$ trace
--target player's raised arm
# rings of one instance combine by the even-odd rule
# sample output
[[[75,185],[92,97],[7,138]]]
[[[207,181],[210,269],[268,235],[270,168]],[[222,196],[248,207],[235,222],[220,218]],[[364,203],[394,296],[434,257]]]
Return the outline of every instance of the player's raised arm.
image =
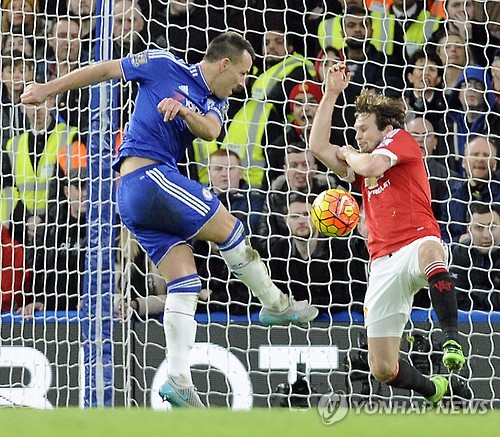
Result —
[[[334,107],[339,95],[349,84],[350,77],[345,64],[341,63],[332,66],[328,71],[325,83],[325,92],[320,104],[316,115],[313,124],[309,141],[310,149],[316,157],[330,169],[343,178],[348,174],[346,162],[342,158],[339,146],[330,143],[331,123]]]
[[[38,104],[42,103],[50,97],[55,96],[66,91],[85,87],[92,84],[114,79],[122,79],[122,73],[120,60],[113,60],[101,62],[83,67],[75,70],[68,74],[43,84],[35,83],[29,84],[21,96],[21,102],[24,104]]]

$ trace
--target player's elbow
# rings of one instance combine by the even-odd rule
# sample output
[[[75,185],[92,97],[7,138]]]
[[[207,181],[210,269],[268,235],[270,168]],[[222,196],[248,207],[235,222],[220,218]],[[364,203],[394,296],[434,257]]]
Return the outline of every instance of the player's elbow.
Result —
[[[217,139],[219,136],[221,132],[222,128],[220,124],[218,123],[207,123],[204,127],[204,128],[201,133],[200,131],[198,136],[204,140],[208,141],[212,141]]]
[[[203,140],[208,141],[212,141],[217,139],[220,134],[221,129],[208,129],[200,135],[199,135]]]
[[[324,160],[328,158],[329,154],[331,159],[332,152],[331,148],[314,141],[311,141],[309,145],[309,149],[316,158],[322,162],[324,162]]]

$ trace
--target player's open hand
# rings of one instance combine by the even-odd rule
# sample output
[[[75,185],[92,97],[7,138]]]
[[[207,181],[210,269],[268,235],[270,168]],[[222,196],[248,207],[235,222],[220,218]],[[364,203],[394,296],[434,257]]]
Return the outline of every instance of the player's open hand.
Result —
[[[339,94],[348,86],[350,79],[350,74],[345,63],[336,63],[328,69],[326,81],[325,86],[325,93]]]
[[[183,104],[176,100],[172,98],[164,98],[157,106],[159,110],[164,116],[164,121],[166,122],[174,119],[178,115],[182,117],[187,108]]]
[[[46,101],[51,95],[47,92],[45,84],[41,84],[33,82],[27,86],[23,92],[20,97],[22,103],[28,105],[37,105],[42,103]]]

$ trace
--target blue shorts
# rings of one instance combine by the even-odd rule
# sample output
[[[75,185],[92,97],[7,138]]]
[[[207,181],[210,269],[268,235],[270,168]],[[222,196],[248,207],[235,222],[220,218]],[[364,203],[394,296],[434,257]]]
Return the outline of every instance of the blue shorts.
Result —
[[[122,177],[119,184],[117,197],[118,207],[122,222],[136,237],[138,241],[144,248],[153,262],[157,265],[174,245],[186,242],[197,234],[202,227],[212,218],[220,206],[220,201],[204,186],[161,164],[153,164],[139,169]]]

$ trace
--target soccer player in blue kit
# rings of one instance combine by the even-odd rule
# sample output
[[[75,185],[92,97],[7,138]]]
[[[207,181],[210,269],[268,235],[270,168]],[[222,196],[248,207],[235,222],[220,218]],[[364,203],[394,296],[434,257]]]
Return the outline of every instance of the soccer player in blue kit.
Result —
[[[209,45],[202,61],[198,64],[188,64],[164,50],[149,50],[118,60],[106,61],[83,67],[45,84],[33,83],[27,86],[21,97],[23,104],[40,104],[50,97],[66,91],[113,79],[122,79],[140,84],[134,111],[112,168],[121,173],[117,199],[122,222],[132,231],[166,280],[168,294],[165,305],[164,324],[167,348],[168,378],[160,390],[160,396],[176,407],[204,407],[192,383],[189,355],[195,341],[196,325],[194,318],[201,282],[197,274],[192,249],[188,243],[191,237],[216,243],[224,259],[232,271],[262,303],[260,321],[265,324],[306,324],[317,316],[319,310],[305,302],[298,302],[282,293],[272,282],[265,266],[257,252],[248,243],[242,223],[229,212],[203,185],[180,174],[177,164],[195,137],[213,141],[220,134],[227,107],[227,99],[235,89],[242,86],[255,58],[255,53],[251,45],[237,33],[227,32],[216,37]]]

